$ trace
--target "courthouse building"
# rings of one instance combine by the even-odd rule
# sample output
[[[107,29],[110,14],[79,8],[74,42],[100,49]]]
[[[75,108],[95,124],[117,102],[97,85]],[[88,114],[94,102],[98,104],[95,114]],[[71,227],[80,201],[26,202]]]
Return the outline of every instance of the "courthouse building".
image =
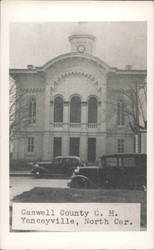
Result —
[[[51,160],[55,157],[60,155],[64,156],[69,155],[79,155],[81,159],[87,162],[96,162],[102,155],[107,153],[128,152],[135,152],[135,135],[130,127],[128,117],[124,111],[125,103],[125,97],[120,90],[122,89],[126,91],[136,84],[138,88],[143,87],[144,82],[146,75],[146,70],[136,70],[128,66],[124,69],[112,68],[99,58],[94,56],[94,50],[97,45],[96,37],[81,30],[76,30],[68,37],[70,44],[70,52],[52,59],[39,68],[29,64],[26,69],[10,69],[10,75],[15,81],[17,88],[24,91],[27,100],[29,121],[27,125],[18,130],[18,135],[13,146],[13,159],[40,160]]]

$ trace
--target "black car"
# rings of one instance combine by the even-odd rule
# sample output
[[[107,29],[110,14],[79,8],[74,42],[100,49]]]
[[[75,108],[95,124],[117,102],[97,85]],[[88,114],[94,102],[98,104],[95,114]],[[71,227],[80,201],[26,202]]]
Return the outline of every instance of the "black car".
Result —
[[[40,161],[33,163],[32,172],[36,177],[41,177],[45,175],[61,175],[68,176],[70,177],[76,167],[79,166],[81,167],[85,165],[84,164],[81,160],[80,157],[74,156],[57,156],[52,162],[50,161]]]
[[[139,154],[136,153],[132,154],[115,154],[105,155],[101,157],[101,166],[91,166],[82,168],[78,167],[74,172],[68,185],[69,186],[75,188],[100,188],[98,187],[105,188],[130,188],[135,189],[146,188],[146,154]]]

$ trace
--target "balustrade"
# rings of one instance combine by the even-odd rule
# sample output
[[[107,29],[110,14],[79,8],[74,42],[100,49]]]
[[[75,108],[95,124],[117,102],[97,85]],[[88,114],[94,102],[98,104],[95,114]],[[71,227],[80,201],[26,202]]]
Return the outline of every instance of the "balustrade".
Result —
[[[58,127],[63,127],[63,123],[61,122],[56,122],[54,123],[54,127],[60,128]]]
[[[70,123],[70,127],[74,128],[78,128],[82,125],[79,123]]]
[[[88,123],[88,128],[97,128],[97,123]]]
[[[68,123],[69,127],[72,128],[79,128],[83,125],[80,123]],[[87,128],[94,129],[92,128],[97,128],[97,123],[88,123],[90,124],[85,124]],[[60,122],[55,122],[54,125],[55,128],[62,128],[64,123]]]

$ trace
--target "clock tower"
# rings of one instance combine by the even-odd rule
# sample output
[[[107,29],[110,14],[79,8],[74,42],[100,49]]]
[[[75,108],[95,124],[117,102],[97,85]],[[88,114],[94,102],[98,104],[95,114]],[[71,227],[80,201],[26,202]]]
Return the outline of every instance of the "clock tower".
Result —
[[[71,45],[71,52],[85,53],[92,54],[93,54],[95,42],[96,39],[95,36],[91,35],[89,31],[87,30],[86,23],[79,23],[78,25],[73,32],[71,36],[69,36],[69,40]]]

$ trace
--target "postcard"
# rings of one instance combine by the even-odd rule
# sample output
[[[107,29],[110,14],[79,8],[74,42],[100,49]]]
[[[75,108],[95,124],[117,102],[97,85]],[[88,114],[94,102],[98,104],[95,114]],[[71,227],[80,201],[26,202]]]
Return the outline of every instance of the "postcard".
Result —
[[[146,2],[98,1],[2,1],[1,5],[2,9],[1,90],[1,211],[1,249],[153,249],[154,212],[153,183],[153,137],[153,65],[153,1]]]

